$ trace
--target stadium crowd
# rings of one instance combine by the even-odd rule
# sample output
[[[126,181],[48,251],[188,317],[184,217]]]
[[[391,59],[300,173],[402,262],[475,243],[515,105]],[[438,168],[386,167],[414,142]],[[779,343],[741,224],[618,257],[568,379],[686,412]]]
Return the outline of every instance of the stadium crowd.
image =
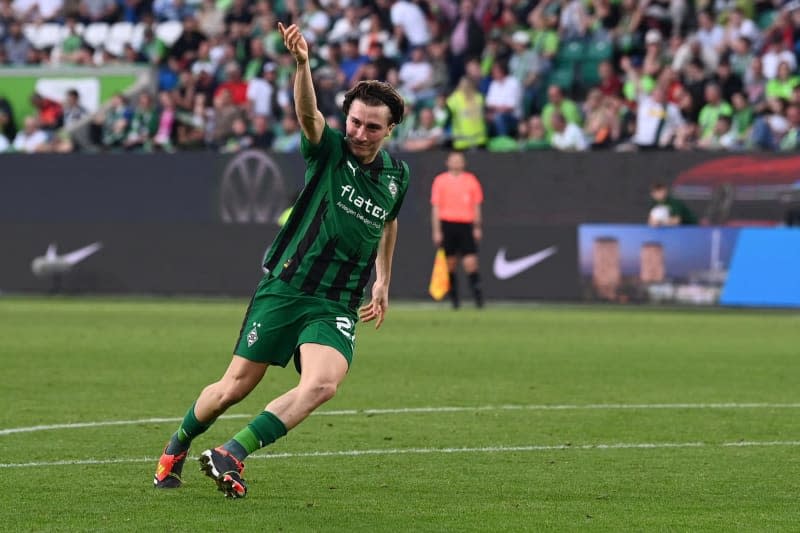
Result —
[[[395,129],[389,147],[409,151],[443,147],[505,151],[549,149],[568,150],[608,149],[621,150],[680,149],[796,151],[800,138],[800,77],[797,72],[800,49],[800,0],[375,0],[0,0],[0,63],[5,69],[19,66],[143,64],[152,66],[158,91],[140,93],[129,99],[120,93],[89,119],[76,90],[59,103],[36,93],[30,97],[37,114],[23,118],[18,133],[11,107],[0,90],[0,151],[36,152],[76,150],[68,126],[88,119],[91,143],[99,150],[175,151],[207,148],[231,153],[251,146],[288,153],[299,147],[300,131],[292,107],[293,62],[277,30],[277,22],[299,23],[312,47],[312,63],[319,106],[332,126],[341,127],[340,104],[343,92],[361,79],[383,79],[397,86],[407,101],[407,119]]]

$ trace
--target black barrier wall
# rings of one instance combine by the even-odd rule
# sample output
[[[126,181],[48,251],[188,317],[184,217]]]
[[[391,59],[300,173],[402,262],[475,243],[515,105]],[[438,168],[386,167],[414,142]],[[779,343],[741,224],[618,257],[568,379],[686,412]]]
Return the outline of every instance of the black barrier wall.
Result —
[[[50,155],[35,156],[9,155],[0,157],[0,291],[47,291],[58,282],[60,290],[133,293],[249,295],[260,275],[260,258],[278,230],[275,220],[302,183],[303,162],[299,155],[279,155],[250,151],[228,157],[206,153],[171,155],[166,154]],[[644,222],[648,211],[648,186],[655,181],[670,182],[718,160],[706,153],[669,153],[639,154],[538,152],[517,154],[469,153],[467,166],[480,177],[484,188],[484,239],[480,252],[486,293],[490,298],[570,300],[580,296],[575,227],[584,222]],[[429,223],[429,189],[434,176],[444,170],[445,153],[402,154],[412,168],[411,187],[399,218],[400,228],[392,286],[393,297],[425,298],[434,254]],[[59,255],[98,241],[103,246],[58,280],[33,275],[32,262],[55,243]],[[781,203],[754,198],[733,205],[765,220],[780,220],[785,206]],[[701,216],[709,202],[692,183],[690,204]],[[714,176],[720,175],[719,165],[713,166]]]

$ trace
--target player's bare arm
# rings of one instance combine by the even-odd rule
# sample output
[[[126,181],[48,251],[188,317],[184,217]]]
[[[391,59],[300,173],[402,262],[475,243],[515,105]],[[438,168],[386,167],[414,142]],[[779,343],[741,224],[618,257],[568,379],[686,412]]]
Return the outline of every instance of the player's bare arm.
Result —
[[[318,144],[321,139],[325,124],[324,116],[318,109],[309,62],[309,51],[308,44],[297,25],[293,24],[288,27],[279,22],[278,27],[288,51],[294,56],[297,66],[294,85],[294,97],[296,112],[302,131],[312,144]]]
[[[377,318],[375,326],[377,330],[383,322],[388,306],[388,293],[391,275],[392,260],[397,236],[397,218],[385,224],[377,253],[375,265],[376,273],[376,280],[372,288],[371,301],[359,309],[359,317],[362,322],[368,322]]]
[[[442,239],[441,224],[437,205],[432,205],[431,212],[432,235],[432,239],[434,246],[438,248],[442,245]]]

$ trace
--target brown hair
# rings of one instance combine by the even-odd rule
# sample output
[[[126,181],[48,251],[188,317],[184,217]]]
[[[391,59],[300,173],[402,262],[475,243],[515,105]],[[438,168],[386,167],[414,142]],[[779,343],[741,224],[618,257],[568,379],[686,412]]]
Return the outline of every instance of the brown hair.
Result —
[[[397,91],[388,83],[375,80],[366,80],[358,83],[352,88],[346,92],[342,108],[345,115],[349,113],[350,106],[354,100],[361,100],[365,105],[372,106],[386,105],[390,109],[392,123],[397,124],[403,121],[405,104],[403,99]]]

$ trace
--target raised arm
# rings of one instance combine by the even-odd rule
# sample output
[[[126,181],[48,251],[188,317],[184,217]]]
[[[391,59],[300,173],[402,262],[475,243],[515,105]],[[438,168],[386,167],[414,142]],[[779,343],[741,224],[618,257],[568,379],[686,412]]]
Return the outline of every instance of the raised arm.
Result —
[[[376,319],[376,329],[382,325],[388,305],[388,293],[391,276],[392,261],[397,235],[398,222],[396,218],[384,224],[383,233],[378,248],[375,264],[376,280],[372,288],[371,301],[359,309],[359,317],[361,321],[366,322]]]
[[[308,60],[309,56],[308,44],[295,23],[286,28],[279,21],[278,26],[286,47],[296,60],[297,68],[294,84],[294,97],[296,113],[302,130],[304,134],[312,144],[319,144],[325,125],[325,120],[317,105],[312,76]]]

